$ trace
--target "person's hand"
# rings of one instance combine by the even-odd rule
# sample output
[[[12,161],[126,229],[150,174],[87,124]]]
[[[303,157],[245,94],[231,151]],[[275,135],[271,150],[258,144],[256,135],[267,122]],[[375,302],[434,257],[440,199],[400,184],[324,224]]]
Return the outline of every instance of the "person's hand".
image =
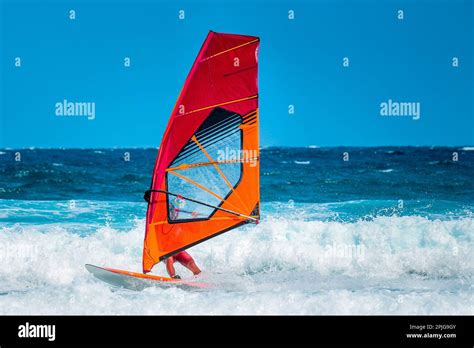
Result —
[[[178,275],[175,275],[170,278],[174,279],[180,279],[182,278]]]

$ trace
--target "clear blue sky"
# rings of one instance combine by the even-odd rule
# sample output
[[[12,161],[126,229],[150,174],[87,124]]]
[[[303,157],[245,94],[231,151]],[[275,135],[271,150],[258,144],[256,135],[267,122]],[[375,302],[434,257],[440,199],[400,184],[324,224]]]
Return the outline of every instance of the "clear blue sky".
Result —
[[[158,146],[170,113],[181,87],[208,30],[254,35],[261,37],[259,72],[262,145],[317,146],[438,145],[474,145],[473,94],[473,1],[256,1],[88,1],[41,1],[1,0],[0,147],[101,147]],[[96,118],[92,121],[82,118],[63,118],[55,116],[55,103],[63,100],[96,102]],[[421,118],[416,121],[409,118],[380,116],[380,103],[389,100],[421,103]],[[455,69],[450,64],[453,56],[459,57],[459,67]],[[123,58],[131,57],[131,68],[123,68]],[[350,68],[342,68],[342,57],[350,58]],[[76,10],[76,20],[72,21],[67,17],[70,9]],[[404,10],[404,21],[397,20],[397,9]],[[185,21],[177,19],[179,9],[185,10]],[[22,68],[14,67],[15,57],[21,57]],[[295,104],[295,114],[288,115],[288,104]],[[295,20],[288,20],[289,9],[295,10]]]

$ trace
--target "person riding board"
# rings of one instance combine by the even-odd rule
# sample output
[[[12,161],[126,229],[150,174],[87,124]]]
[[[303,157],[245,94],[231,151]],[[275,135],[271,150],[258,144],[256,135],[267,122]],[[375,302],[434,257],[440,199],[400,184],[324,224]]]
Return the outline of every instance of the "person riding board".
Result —
[[[191,271],[194,275],[198,275],[201,271],[190,254],[185,251],[181,251],[176,254],[165,259],[166,269],[170,277],[174,279],[181,279],[180,275],[177,275],[173,264],[177,261],[182,265]],[[169,203],[169,218],[172,220],[177,220],[181,209],[175,207],[170,201]],[[144,195],[144,199],[149,203],[150,202],[151,190],[147,190]],[[183,198],[177,197],[181,200]]]

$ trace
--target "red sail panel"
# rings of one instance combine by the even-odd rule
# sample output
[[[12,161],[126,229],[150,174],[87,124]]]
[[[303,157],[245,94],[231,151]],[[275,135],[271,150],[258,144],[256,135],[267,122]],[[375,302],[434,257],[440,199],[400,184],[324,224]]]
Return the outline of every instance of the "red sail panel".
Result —
[[[258,130],[258,91],[257,74],[259,41],[258,37],[210,32],[207,37],[191,69],[176,103],[164,134],[153,173],[150,202],[148,206],[143,257],[143,272],[149,272],[156,263],[177,252],[245,223],[259,221],[259,153]]]

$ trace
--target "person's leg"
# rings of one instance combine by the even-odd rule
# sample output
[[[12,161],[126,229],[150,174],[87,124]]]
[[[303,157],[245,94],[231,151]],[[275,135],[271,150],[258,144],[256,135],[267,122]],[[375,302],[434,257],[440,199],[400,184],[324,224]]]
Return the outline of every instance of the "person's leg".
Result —
[[[202,272],[201,271],[195,263],[194,260],[190,260],[186,265],[183,265],[190,270],[195,275],[196,275]]]
[[[176,274],[174,266],[174,262],[173,257],[169,257],[166,261],[166,268],[168,273],[170,277],[174,277]]]
[[[176,255],[175,256],[175,260],[179,262],[185,267],[191,271],[194,275],[201,273],[201,271],[196,264],[192,257],[185,251],[183,251]]]

